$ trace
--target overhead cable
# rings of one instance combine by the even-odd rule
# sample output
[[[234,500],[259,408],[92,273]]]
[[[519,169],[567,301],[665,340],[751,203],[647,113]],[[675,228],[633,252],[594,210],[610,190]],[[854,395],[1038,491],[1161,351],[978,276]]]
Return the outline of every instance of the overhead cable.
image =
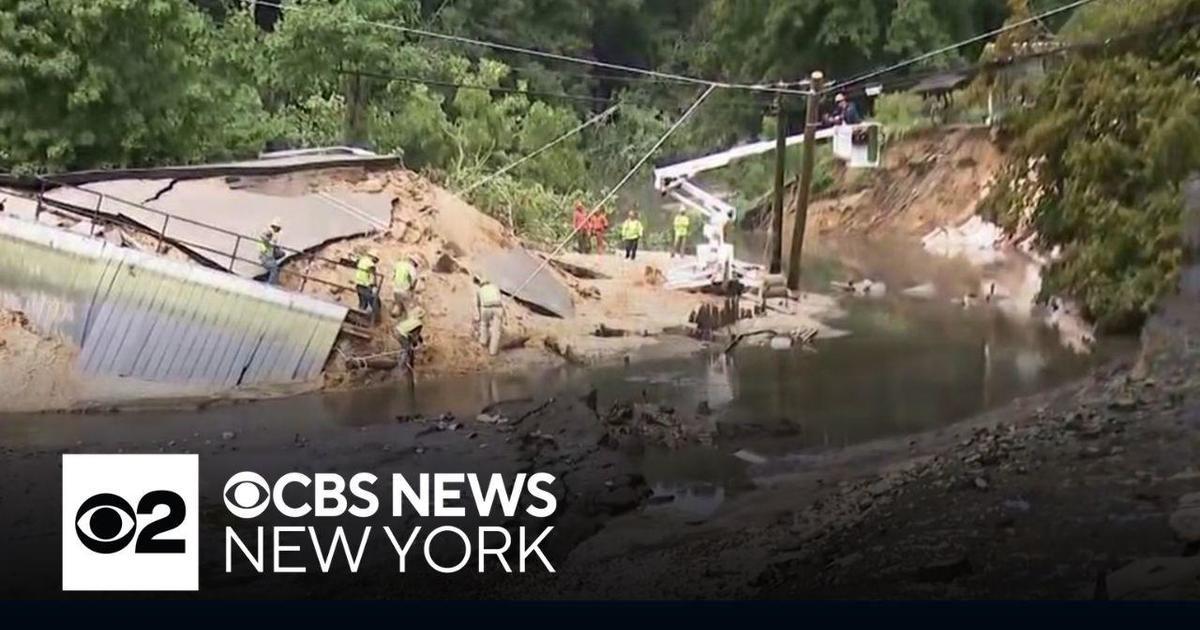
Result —
[[[577,57],[495,42],[372,20],[361,18],[354,22],[427,38],[449,41],[560,61],[585,65],[680,82],[720,88],[800,95],[808,95],[807,91],[758,84],[736,83],[715,81],[683,75]],[[280,10],[303,13],[310,12],[307,8],[290,4],[285,4],[278,0],[258,0],[259,5],[275,8]]]
[[[609,202],[615,197],[618,192],[650,159],[658,150],[692,115],[718,86],[710,85],[706,89],[688,109],[681,116],[655,143],[615,186],[601,199],[586,216],[585,224]],[[582,225],[576,225],[568,236],[557,245],[554,249],[524,281],[510,294],[519,299],[521,293],[535,277],[545,269],[551,259],[559,253],[569,243],[575,238]]]
[[[500,169],[492,174],[459,191],[458,195],[464,195],[516,168],[521,164],[534,158],[587,128],[610,116],[620,106],[618,104],[612,106],[529,154]]]
[[[980,42],[1012,30],[1035,23],[1058,14],[1089,4],[1097,0],[1077,0],[1074,2],[1045,12],[1023,20],[1018,21],[956,43],[946,46],[871,72],[843,81],[833,83],[825,88],[823,92],[829,92],[842,89],[847,86],[864,82],[882,76],[972,44]]]

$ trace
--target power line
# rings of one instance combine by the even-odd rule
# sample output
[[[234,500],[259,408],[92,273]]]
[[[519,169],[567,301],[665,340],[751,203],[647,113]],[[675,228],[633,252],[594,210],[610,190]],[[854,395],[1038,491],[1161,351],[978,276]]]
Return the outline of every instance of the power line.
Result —
[[[612,74],[597,74],[585,72],[575,72],[541,66],[513,66],[512,71],[520,74],[535,75],[542,73],[600,81],[638,83],[649,84],[670,87],[692,87],[692,84],[652,77],[636,75],[632,76],[620,76]]]
[[[620,99],[599,97],[559,92],[551,92],[521,89],[501,86],[488,86],[420,77],[347,69],[343,69],[338,72],[342,74],[361,76],[381,81],[393,81],[458,89],[463,89],[516,94],[542,98],[554,98],[605,105],[617,103]],[[764,109],[770,107],[768,103],[749,100],[738,100],[734,102],[716,103],[709,106],[722,109]]]
[[[1096,0],[1078,0],[1072,3],[996,29],[956,43],[928,52],[918,56],[848,80],[832,84],[824,89],[824,93],[841,89],[846,86],[864,82],[872,79],[916,64],[929,59],[996,36],[1004,33],[1079,7],[1095,1]]]
[[[673,134],[684,124],[718,86],[710,85],[697,99],[628,172],[595,206],[587,216],[584,224],[614,198],[619,190],[629,181],[666,141]],[[524,281],[511,294],[514,298],[519,297],[519,293],[548,265],[549,261],[561,251],[579,232],[582,226],[575,226],[569,235],[561,242],[555,248]]]
[[[534,158],[571,137],[581,132],[586,128],[610,116],[620,105],[617,104],[600,113],[538,149],[490,175],[479,180],[458,193],[463,196],[515,168],[526,161]]]
[[[341,73],[387,81],[394,81],[451,88],[518,94],[543,98],[557,98],[584,102],[601,103],[611,103],[612,99],[565,93],[556,93],[527,90],[497,86],[486,86],[418,77],[394,75],[356,70],[342,70]]]
[[[354,22],[392,30],[418,36],[489,48],[565,62],[585,65],[680,82],[729,89],[737,89],[764,92],[808,95],[806,91],[756,84],[735,83],[715,81],[683,75],[570,56],[511,45],[393,24],[360,18]],[[307,13],[308,9],[293,5],[287,5],[278,0],[259,0],[260,5],[272,7],[284,11]]]
[[[944,74],[958,74],[969,76],[1002,68],[1034,59],[1065,55],[1078,51],[1090,51],[1107,47],[1132,40],[1138,40],[1175,29],[1200,24],[1200,15],[1190,18],[1174,20],[1163,20],[1150,27],[1122,33],[1118,36],[1098,38],[1050,47],[1043,50],[982,61],[970,64],[938,69],[931,69],[882,80],[878,84],[886,92],[909,89],[920,83],[924,79]],[[855,93],[861,90],[853,89],[847,93]]]

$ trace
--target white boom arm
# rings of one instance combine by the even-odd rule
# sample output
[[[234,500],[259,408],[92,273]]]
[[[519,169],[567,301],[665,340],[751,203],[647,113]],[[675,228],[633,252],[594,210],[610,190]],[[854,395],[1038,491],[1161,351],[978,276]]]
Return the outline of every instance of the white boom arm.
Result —
[[[700,173],[718,168],[724,167],[740,159],[773,151],[776,147],[776,141],[770,140],[743,145],[718,153],[660,168],[654,171],[656,189],[663,191],[668,183],[679,178],[690,178]],[[835,127],[816,131],[816,141],[825,140],[835,137]],[[786,137],[786,147],[804,143],[804,134]]]
[[[680,288],[695,288],[736,278],[749,287],[762,282],[762,269],[736,261],[733,257],[732,245],[724,243],[725,226],[736,218],[736,207],[695,185],[690,179],[701,173],[726,166],[738,160],[775,150],[777,143],[773,140],[747,144],[707,156],[655,169],[654,174],[655,189],[703,215],[707,221],[704,231],[705,243],[697,245],[697,261],[672,270],[668,275],[668,285]],[[870,123],[856,126],[845,125],[818,130],[814,140],[833,140],[835,155],[851,164],[874,165],[878,162],[877,152],[871,154],[863,147],[855,147],[853,141],[854,133],[860,128],[877,126]],[[805,136],[800,134],[785,138],[785,147],[805,143]]]

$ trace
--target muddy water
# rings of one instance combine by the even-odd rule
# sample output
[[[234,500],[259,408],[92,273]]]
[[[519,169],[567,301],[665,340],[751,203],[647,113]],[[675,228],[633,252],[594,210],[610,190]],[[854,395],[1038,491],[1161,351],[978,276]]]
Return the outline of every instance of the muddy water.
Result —
[[[814,247],[804,266],[808,288],[827,292],[831,280],[855,280],[866,277],[885,282],[890,289],[880,298],[844,298],[846,316],[832,325],[851,334],[818,342],[813,351],[744,346],[729,355],[716,354],[590,369],[567,368],[519,375],[480,375],[424,381],[412,389],[396,386],[349,393],[332,393],[190,411],[131,413],[111,415],[9,417],[0,422],[0,443],[65,448],[116,433],[166,443],[203,427],[206,432],[268,427],[290,434],[327,433],[394,421],[397,415],[450,413],[470,417],[491,402],[554,395],[576,395],[595,387],[602,406],[618,400],[647,399],[688,412],[707,406],[721,431],[717,445],[642,454],[642,469],[663,499],[662,508],[701,518],[749,482],[747,462],[800,460],[814,452],[941,427],[1020,397],[1049,389],[1077,377],[1101,359],[1126,350],[1127,343],[1105,343],[1094,356],[1080,357],[1061,347],[1053,333],[1036,324],[1011,319],[986,306],[962,307],[951,300],[979,287],[979,274],[958,263],[930,258],[908,243],[852,242]],[[902,288],[932,281],[935,294],[920,298],[902,295]],[[747,242],[740,250],[749,254],[762,251],[761,242]]]

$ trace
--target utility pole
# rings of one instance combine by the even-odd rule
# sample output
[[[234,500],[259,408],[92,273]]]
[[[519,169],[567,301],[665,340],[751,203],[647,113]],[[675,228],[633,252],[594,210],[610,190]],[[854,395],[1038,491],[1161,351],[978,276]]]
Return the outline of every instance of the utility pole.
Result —
[[[797,196],[797,210],[794,218],[793,233],[788,262],[787,285],[789,290],[799,291],[800,285],[801,258],[806,226],[808,208],[815,164],[815,136],[819,122],[819,111],[820,95],[824,77],[820,71],[812,72],[807,101],[805,131],[800,186]]]
[[[779,275],[782,271],[782,239],[784,207],[784,193],[786,162],[786,141],[788,130],[788,117],[783,105],[782,93],[777,93],[775,98],[776,120],[776,151],[774,190],[770,236],[769,273]]]

